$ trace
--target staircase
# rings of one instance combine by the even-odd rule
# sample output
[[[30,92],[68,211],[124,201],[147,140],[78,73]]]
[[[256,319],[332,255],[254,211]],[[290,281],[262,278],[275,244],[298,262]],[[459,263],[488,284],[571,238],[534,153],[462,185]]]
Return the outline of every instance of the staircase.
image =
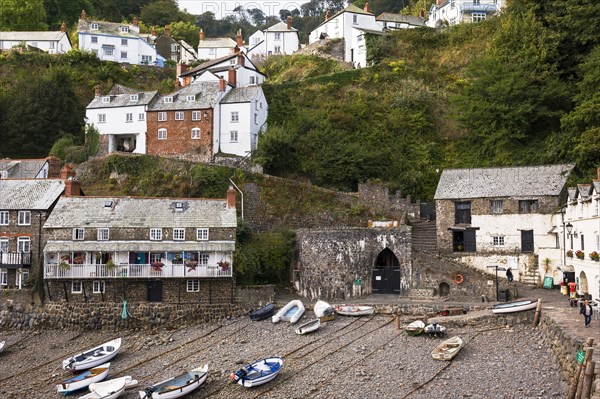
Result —
[[[437,232],[435,219],[431,221],[423,220],[411,220],[410,222],[412,226],[412,249],[423,252],[438,253],[437,242]]]
[[[521,275],[520,282],[530,285],[536,285],[541,281],[541,277],[539,271],[537,267],[533,268],[527,268]]]

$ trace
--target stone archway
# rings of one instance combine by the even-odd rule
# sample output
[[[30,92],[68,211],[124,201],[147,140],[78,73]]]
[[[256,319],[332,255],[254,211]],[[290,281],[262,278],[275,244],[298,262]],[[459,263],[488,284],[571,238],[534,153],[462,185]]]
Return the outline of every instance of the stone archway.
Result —
[[[384,248],[378,255],[372,270],[372,292],[382,294],[400,294],[400,264],[398,259],[395,255],[389,248]]]
[[[586,274],[584,271],[581,271],[579,275],[578,290],[578,294],[583,295],[583,294],[587,294],[589,293],[588,286],[588,282]]]
[[[450,289],[450,288],[449,284],[445,282],[441,282],[439,285],[439,294],[441,297],[445,297],[449,295]]]

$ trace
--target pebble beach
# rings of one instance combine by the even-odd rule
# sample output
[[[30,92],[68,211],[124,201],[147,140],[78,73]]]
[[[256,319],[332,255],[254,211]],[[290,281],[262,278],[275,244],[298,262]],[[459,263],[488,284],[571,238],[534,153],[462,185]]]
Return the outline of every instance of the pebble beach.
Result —
[[[390,315],[347,317],[337,315],[335,320],[323,323],[320,329],[309,335],[298,336],[290,323],[273,324],[269,319],[257,322],[245,317],[169,330],[111,333],[55,331],[1,333],[0,340],[7,340],[7,345],[0,357],[0,399],[35,398],[60,398],[55,385],[71,375],[61,369],[61,360],[121,335],[123,342],[121,352],[111,361],[110,378],[129,375],[140,382],[121,397],[127,399],[139,398],[138,390],[182,372],[205,364],[209,364],[209,375],[206,383],[187,398],[359,398],[363,399],[402,398],[493,398],[497,399],[564,398],[567,386],[549,348],[542,345],[541,333],[527,325],[504,326],[480,325],[448,328],[447,336],[460,335],[467,344],[452,362],[433,360],[430,352],[444,339],[421,336],[408,336]],[[255,388],[246,388],[229,383],[229,374],[245,364],[268,356],[282,356],[285,362],[282,371],[273,381]],[[301,322],[313,317],[312,312],[307,312]],[[87,393],[83,391],[68,397],[77,398]],[[411,320],[400,320],[402,326]]]

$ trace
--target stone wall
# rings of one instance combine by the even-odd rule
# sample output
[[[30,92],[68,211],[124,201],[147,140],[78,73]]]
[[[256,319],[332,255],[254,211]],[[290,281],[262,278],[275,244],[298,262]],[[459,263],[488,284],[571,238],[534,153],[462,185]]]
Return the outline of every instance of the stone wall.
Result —
[[[405,214],[408,214],[409,218],[419,218],[420,210],[420,200],[412,204],[410,196],[402,197],[400,192],[396,191],[393,195],[389,195],[389,188],[382,184],[369,182],[367,183],[362,183],[358,185],[358,197],[362,206],[378,211],[382,211],[392,218],[399,219]]]
[[[298,230],[296,237],[298,252],[298,257],[294,272],[294,284],[300,295],[310,298],[344,299],[368,295],[372,292],[371,280],[373,268],[378,255],[388,247],[399,261],[400,269],[400,290],[408,290],[411,286],[412,264],[411,259],[412,251],[410,227],[404,226],[390,229],[382,228],[360,229],[313,230],[303,229]],[[361,280],[363,285],[357,286],[355,280]]]

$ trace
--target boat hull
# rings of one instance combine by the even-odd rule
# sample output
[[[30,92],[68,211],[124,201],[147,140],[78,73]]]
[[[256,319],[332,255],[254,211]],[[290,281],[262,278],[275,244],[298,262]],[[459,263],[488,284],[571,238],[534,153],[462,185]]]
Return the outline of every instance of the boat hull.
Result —
[[[279,373],[283,365],[283,359],[280,357],[272,357],[259,360],[244,367],[231,375],[232,379],[238,383],[238,384],[248,388],[262,385],[274,379]]]
[[[193,370],[161,382],[150,387],[148,391],[140,391],[138,392],[141,399],[173,399],[182,397],[190,393],[200,387],[206,381],[208,373],[208,365],[206,365],[202,368]]]
[[[119,397],[123,394],[125,390],[128,385],[124,380],[120,379],[112,380],[111,379],[110,384],[106,384],[95,388],[97,389],[90,388],[91,392],[77,399],[115,399]]]
[[[249,316],[251,320],[256,321],[262,320],[271,317],[274,311],[275,307],[274,303],[270,303],[261,308],[250,313]]]
[[[62,365],[63,369],[72,371],[85,370],[93,368],[107,362],[116,356],[120,349],[121,345],[121,338],[117,338],[117,339],[110,341],[86,351],[78,354],[62,361]]]
[[[374,307],[370,306],[356,305],[338,305],[334,307],[335,312],[341,315],[348,316],[359,316],[372,315],[374,312]]]
[[[88,387],[90,384],[104,380],[108,376],[110,365],[110,363],[105,363],[63,381],[56,385],[58,393],[67,394]]]
[[[419,320],[418,320],[411,323],[407,326],[405,330],[408,335],[415,336],[422,334],[425,328],[425,323]]]
[[[528,301],[516,301],[504,303],[505,304],[493,305],[492,312],[496,314],[511,313],[529,310],[535,309],[537,306],[537,301],[526,300]]]
[[[272,318],[272,323],[277,323],[280,321],[288,321],[292,324],[296,323],[300,318],[303,314],[305,310],[304,306],[300,300],[292,300],[277,312]],[[291,314],[287,314],[295,307],[298,309]]]
[[[464,342],[461,337],[455,336],[441,343],[433,350],[431,354],[433,359],[438,360],[443,360],[448,361],[453,360],[464,346]]]
[[[300,335],[304,335],[315,331],[320,327],[320,320],[318,317],[317,319],[311,320],[299,326],[295,329],[295,332]]]

